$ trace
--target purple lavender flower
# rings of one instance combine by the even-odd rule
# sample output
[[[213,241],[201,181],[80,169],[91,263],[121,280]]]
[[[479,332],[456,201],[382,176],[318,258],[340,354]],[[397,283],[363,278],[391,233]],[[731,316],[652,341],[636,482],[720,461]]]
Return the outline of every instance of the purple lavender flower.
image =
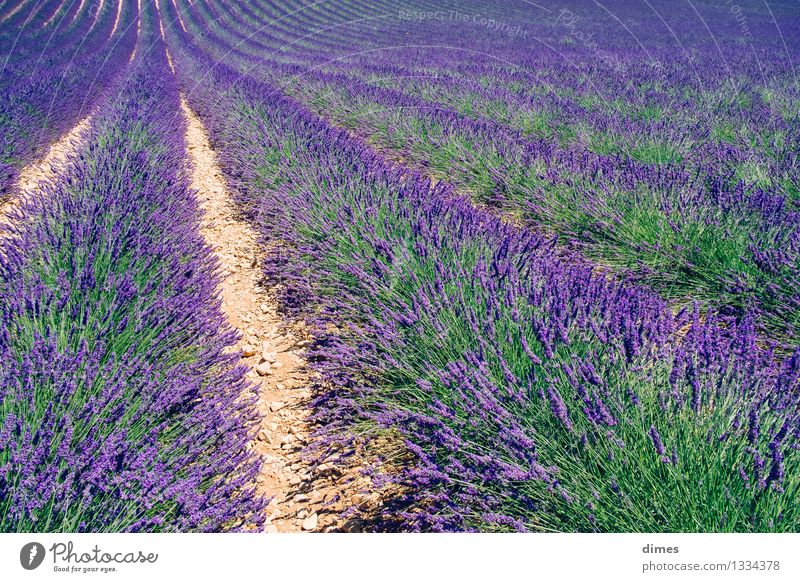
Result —
[[[656,451],[659,456],[665,456],[665,448],[660,434],[654,425],[649,428],[648,434]]]
[[[551,382],[547,387],[547,395],[553,413],[569,431],[573,431],[573,425],[569,417],[568,411],[564,402],[561,396]]]

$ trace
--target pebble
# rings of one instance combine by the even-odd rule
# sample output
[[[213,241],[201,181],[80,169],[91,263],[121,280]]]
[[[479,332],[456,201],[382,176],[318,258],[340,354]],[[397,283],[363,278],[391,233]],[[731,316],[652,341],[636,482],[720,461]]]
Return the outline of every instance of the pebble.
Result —
[[[263,362],[267,362],[271,364],[275,363],[277,359],[277,355],[275,352],[265,351],[261,356],[261,361]],[[275,367],[280,367],[276,365]]]
[[[263,376],[272,375],[272,369],[271,365],[267,362],[263,362],[256,367],[256,370],[259,375]]]
[[[303,519],[302,528],[306,531],[310,531],[316,529],[318,524],[318,517],[316,513],[315,513]]]
[[[265,314],[270,312],[270,306],[267,304],[263,304],[262,303],[261,308],[262,313],[266,313]]]
[[[242,353],[243,357],[252,357],[252,356],[256,355],[256,347],[249,344],[242,346]]]
[[[269,524],[271,525],[266,526],[265,531],[267,533],[278,533],[278,529],[277,528],[274,524]]]
[[[279,401],[275,401],[270,403],[270,409],[272,412],[276,412],[284,408],[285,404],[284,402]]]
[[[308,510],[303,508],[304,509],[300,509],[297,513],[297,518],[299,519],[303,519],[308,516]]]
[[[296,475],[293,475],[289,480],[290,485],[298,485],[302,482],[301,481],[300,477]]]
[[[268,424],[268,428],[272,431],[276,431],[278,427],[277,423],[271,422]]]

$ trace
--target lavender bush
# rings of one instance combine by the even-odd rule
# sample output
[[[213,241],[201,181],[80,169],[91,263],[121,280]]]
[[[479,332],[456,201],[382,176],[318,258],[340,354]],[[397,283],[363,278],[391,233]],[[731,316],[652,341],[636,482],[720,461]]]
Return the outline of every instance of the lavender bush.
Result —
[[[91,13],[92,3],[85,3],[80,15],[69,11],[78,8],[78,3],[49,2],[42,6],[33,6],[32,14],[23,9],[0,26],[0,156],[0,200],[9,195],[21,167],[46,154],[48,145],[90,113],[99,96],[109,89],[127,64],[136,41],[137,2],[126,1],[120,15],[121,26],[112,32],[116,16],[115,6],[108,2],[95,19]],[[59,11],[47,27],[40,28],[49,19],[56,7]]]
[[[680,5],[651,8],[620,0],[607,6],[616,20],[593,3],[578,1],[548,14],[529,7],[522,11],[499,3],[437,3],[423,7],[353,7],[344,2],[326,11],[304,10],[292,16],[278,2],[233,14],[196,6],[196,34],[216,59],[287,91],[333,121],[360,133],[393,157],[457,186],[504,216],[559,235],[559,244],[578,250],[593,261],[658,290],[664,296],[685,307],[695,301],[738,317],[754,312],[760,329],[793,345],[799,314],[797,201],[798,97],[792,64],[797,56],[794,9],[779,10],[776,17],[763,6],[746,6],[747,35],[726,4],[701,5],[696,19],[685,19]],[[518,25],[526,34],[504,35],[479,24],[481,17]],[[441,17],[411,19],[421,11]]]
[[[96,11],[90,4],[46,0],[1,8],[0,40],[6,59],[0,78],[0,190],[11,190],[18,171],[98,103],[91,127],[62,177],[21,202],[0,234],[0,531],[209,531],[258,529],[265,507],[253,484],[261,465],[249,446],[257,423],[255,393],[229,349],[234,338],[219,308],[217,263],[198,232],[199,210],[186,182],[179,90],[204,121],[240,210],[261,234],[263,273],[287,316],[304,320],[314,339],[306,351],[314,389],[310,457],[336,450],[345,464],[357,443],[367,439],[380,458],[362,469],[387,496],[373,529],[423,531],[780,532],[800,529],[800,383],[798,253],[796,7],[749,5],[734,19],[725,3],[695,3],[696,22],[675,6],[577,0],[547,13],[534,5],[497,2],[324,2],[126,1]]]
[[[320,379],[315,405],[321,441],[348,440],[352,434],[398,435],[413,459],[400,474],[377,471],[374,478],[400,484],[405,493],[386,509],[386,523],[421,530],[646,531],[791,531],[797,528],[798,411],[797,356],[783,361],[758,342],[752,318],[736,321],[690,309],[674,315],[662,299],[634,285],[614,281],[579,259],[564,260],[553,248],[553,239],[505,224],[446,187],[394,165],[343,130],[335,129],[278,90],[217,62],[188,35],[172,29],[181,50],[174,55],[192,103],[208,124],[228,177],[236,186],[240,202],[273,250],[264,268],[287,310],[305,317],[316,333],[309,356]]]
[[[198,233],[199,211],[182,171],[185,148],[177,87],[169,71],[152,10],[142,24],[143,38],[120,93],[104,105],[65,178],[25,201],[14,213],[13,227],[5,228],[0,266],[0,518],[1,531],[213,531],[259,527],[264,503],[254,493],[254,479],[260,464],[247,447],[256,425],[255,394],[229,348],[234,338],[219,308],[215,259]]]

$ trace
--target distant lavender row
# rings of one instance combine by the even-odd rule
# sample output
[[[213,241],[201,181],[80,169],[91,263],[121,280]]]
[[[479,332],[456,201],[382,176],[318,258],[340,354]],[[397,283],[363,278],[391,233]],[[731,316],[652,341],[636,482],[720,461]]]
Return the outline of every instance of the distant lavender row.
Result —
[[[589,2],[570,2],[572,16],[534,18],[535,14],[515,15],[528,30],[526,37],[510,37],[443,17],[417,20],[410,26],[413,3],[397,11],[371,6],[373,18],[343,26],[341,14],[328,34],[313,30],[324,25],[312,15],[317,6],[287,16],[294,7],[273,3],[267,8],[230,11],[206,23],[208,29],[219,28],[230,40],[235,53],[283,63],[290,51],[297,71],[305,68],[307,74],[335,72],[345,81],[336,83],[356,92],[387,85],[403,89],[407,97],[423,97],[403,105],[443,107],[468,104],[482,117],[493,115],[508,123],[512,118],[537,115],[547,123],[555,123],[580,132],[601,129],[615,133],[620,139],[644,141],[657,134],[678,146],[703,140],[727,122],[743,123],[752,130],[791,131],[779,152],[785,159],[758,158],[777,171],[791,167],[792,143],[799,136],[782,116],[793,117],[788,103],[780,103],[785,89],[797,98],[797,93],[780,81],[791,74],[791,64],[769,31],[775,26],[768,14],[752,13],[750,30],[756,32],[762,65],[769,59],[769,78],[746,86],[732,86],[732,75],[750,75],[754,59],[730,41],[737,27],[725,25],[721,43],[723,67],[714,51],[698,59],[698,48],[704,46],[703,38],[684,38],[691,50],[690,70],[672,63],[675,51],[659,27],[643,30],[646,51],[659,66],[635,60],[635,51],[625,50],[615,23],[588,11]],[[625,70],[610,68],[589,49],[571,46],[572,20],[592,25],[596,45],[602,43],[621,50],[616,63]],[[740,159],[758,152],[755,144],[723,144],[715,155],[712,142],[680,154],[712,158],[698,161],[708,166],[717,154]],[[641,9],[620,1],[612,7],[641,21]],[[699,19],[682,23],[676,32],[682,36],[692,35],[701,25]],[[349,38],[334,54],[313,49],[340,38]],[[334,12],[352,5],[354,13],[369,11],[355,2],[328,5]],[[712,96],[721,89],[730,103],[711,103]],[[445,39],[447,46],[420,44],[427,38]],[[461,3],[462,10],[479,14],[482,6]],[[781,29],[790,37],[794,26],[791,21],[781,21]],[[483,3],[482,10],[499,12],[504,5]],[[743,107],[741,100],[755,99],[752,112]],[[361,28],[360,42],[353,44],[354,29]],[[674,21],[675,13],[662,9],[662,16]],[[530,51],[530,42],[539,43],[540,51]],[[299,43],[291,37],[306,33]],[[432,5],[446,15],[446,7]]]
[[[64,8],[62,0],[49,0],[34,2],[27,0],[13,0],[4,4],[0,17],[6,19],[0,26],[0,40],[4,37],[7,29],[21,29],[22,34],[29,37],[36,36],[54,13],[59,12],[64,13]]]
[[[116,16],[110,1],[96,20],[85,10],[76,21],[57,20],[60,29],[39,31],[34,21],[20,29],[13,21],[5,22],[0,33],[0,45],[5,50],[0,55],[0,168],[0,199],[8,194],[20,169],[45,153],[47,146],[70,129],[83,117],[89,114],[96,101],[126,67],[136,41],[137,2],[130,0],[123,0],[124,6],[120,20],[123,24],[111,35]],[[46,13],[46,9],[39,9],[37,16]]]
[[[700,20],[673,25],[691,59],[691,71],[673,65],[676,39],[640,23],[644,51],[662,65],[641,61],[639,50],[612,19],[587,20],[588,6],[574,5],[624,71],[598,60],[595,49],[567,44],[554,50],[530,51],[532,37],[508,38],[479,27],[432,19],[410,25],[389,8],[377,17],[313,34],[313,7],[289,14],[294,7],[268,3],[263,7],[218,12],[206,5],[186,6],[185,18],[210,53],[248,74],[286,87],[335,122],[361,131],[381,147],[441,179],[456,183],[483,203],[500,206],[500,211],[559,234],[562,243],[686,303],[694,299],[737,315],[755,310],[761,328],[793,341],[800,320],[800,230],[797,219],[799,122],[796,107],[800,100],[790,67],[797,43],[786,48],[769,32],[775,25],[768,13],[749,13],[750,31],[759,32],[752,52],[739,46],[735,21],[721,22],[714,41],[702,40]],[[570,27],[552,17],[531,25],[531,34],[548,46],[572,39]],[[382,10],[337,2],[329,10],[359,13],[372,16]],[[794,25],[786,12],[779,25],[791,39]],[[461,6],[462,12],[500,9],[499,5]],[[614,12],[636,15],[627,2],[616,2]],[[660,9],[662,17],[674,21],[672,10]],[[352,40],[335,49],[337,36]],[[442,40],[429,47],[425,37]],[[358,31],[362,43],[351,44]]]
[[[171,27],[173,55],[190,103],[205,121],[239,201],[274,251],[266,257],[265,270],[287,309],[305,317],[316,335],[309,359],[320,378],[315,406],[322,440],[347,440],[353,433],[397,435],[414,460],[398,473],[376,472],[375,479],[401,483],[404,494],[387,507],[383,525],[426,530],[651,531],[792,531],[800,521],[795,499],[800,487],[800,426],[798,384],[800,355],[779,364],[769,350],[758,347],[751,320],[738,324],[710,313],[702,320],[695,310],[674,317],[663,301],[645,290],[611,281],[587,266],[559,261],[548,238],[506,225],[442,185],[434,187],[421,176],[394,166],[343,130],[335,129],[271,85],[258,82],[215,60],[178,27]]]
[[[104,103],[83,146],[64,179],[24,201],[3,233],[0,273],[0,531],[215,531],[259,527],[264,503],[255,494],[254,478],[261,463],[247,448],[256,426],[255,393],[229,349],[234,339],[219,306],[215,259],[198,232],[199,210],[183,174],[185,147],[177,86],[168,69],[153,10],[146,3],[142,42],[123,88]]]

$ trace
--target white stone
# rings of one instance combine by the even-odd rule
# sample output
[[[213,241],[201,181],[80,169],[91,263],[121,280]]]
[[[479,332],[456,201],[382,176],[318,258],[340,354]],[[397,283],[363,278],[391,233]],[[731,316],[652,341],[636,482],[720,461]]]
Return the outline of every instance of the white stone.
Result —
[[[316,513],[314,513],[303,520],[302,526],[303,530],[307,531],[311,531],[317,528],[318,522],[318,517]]]

